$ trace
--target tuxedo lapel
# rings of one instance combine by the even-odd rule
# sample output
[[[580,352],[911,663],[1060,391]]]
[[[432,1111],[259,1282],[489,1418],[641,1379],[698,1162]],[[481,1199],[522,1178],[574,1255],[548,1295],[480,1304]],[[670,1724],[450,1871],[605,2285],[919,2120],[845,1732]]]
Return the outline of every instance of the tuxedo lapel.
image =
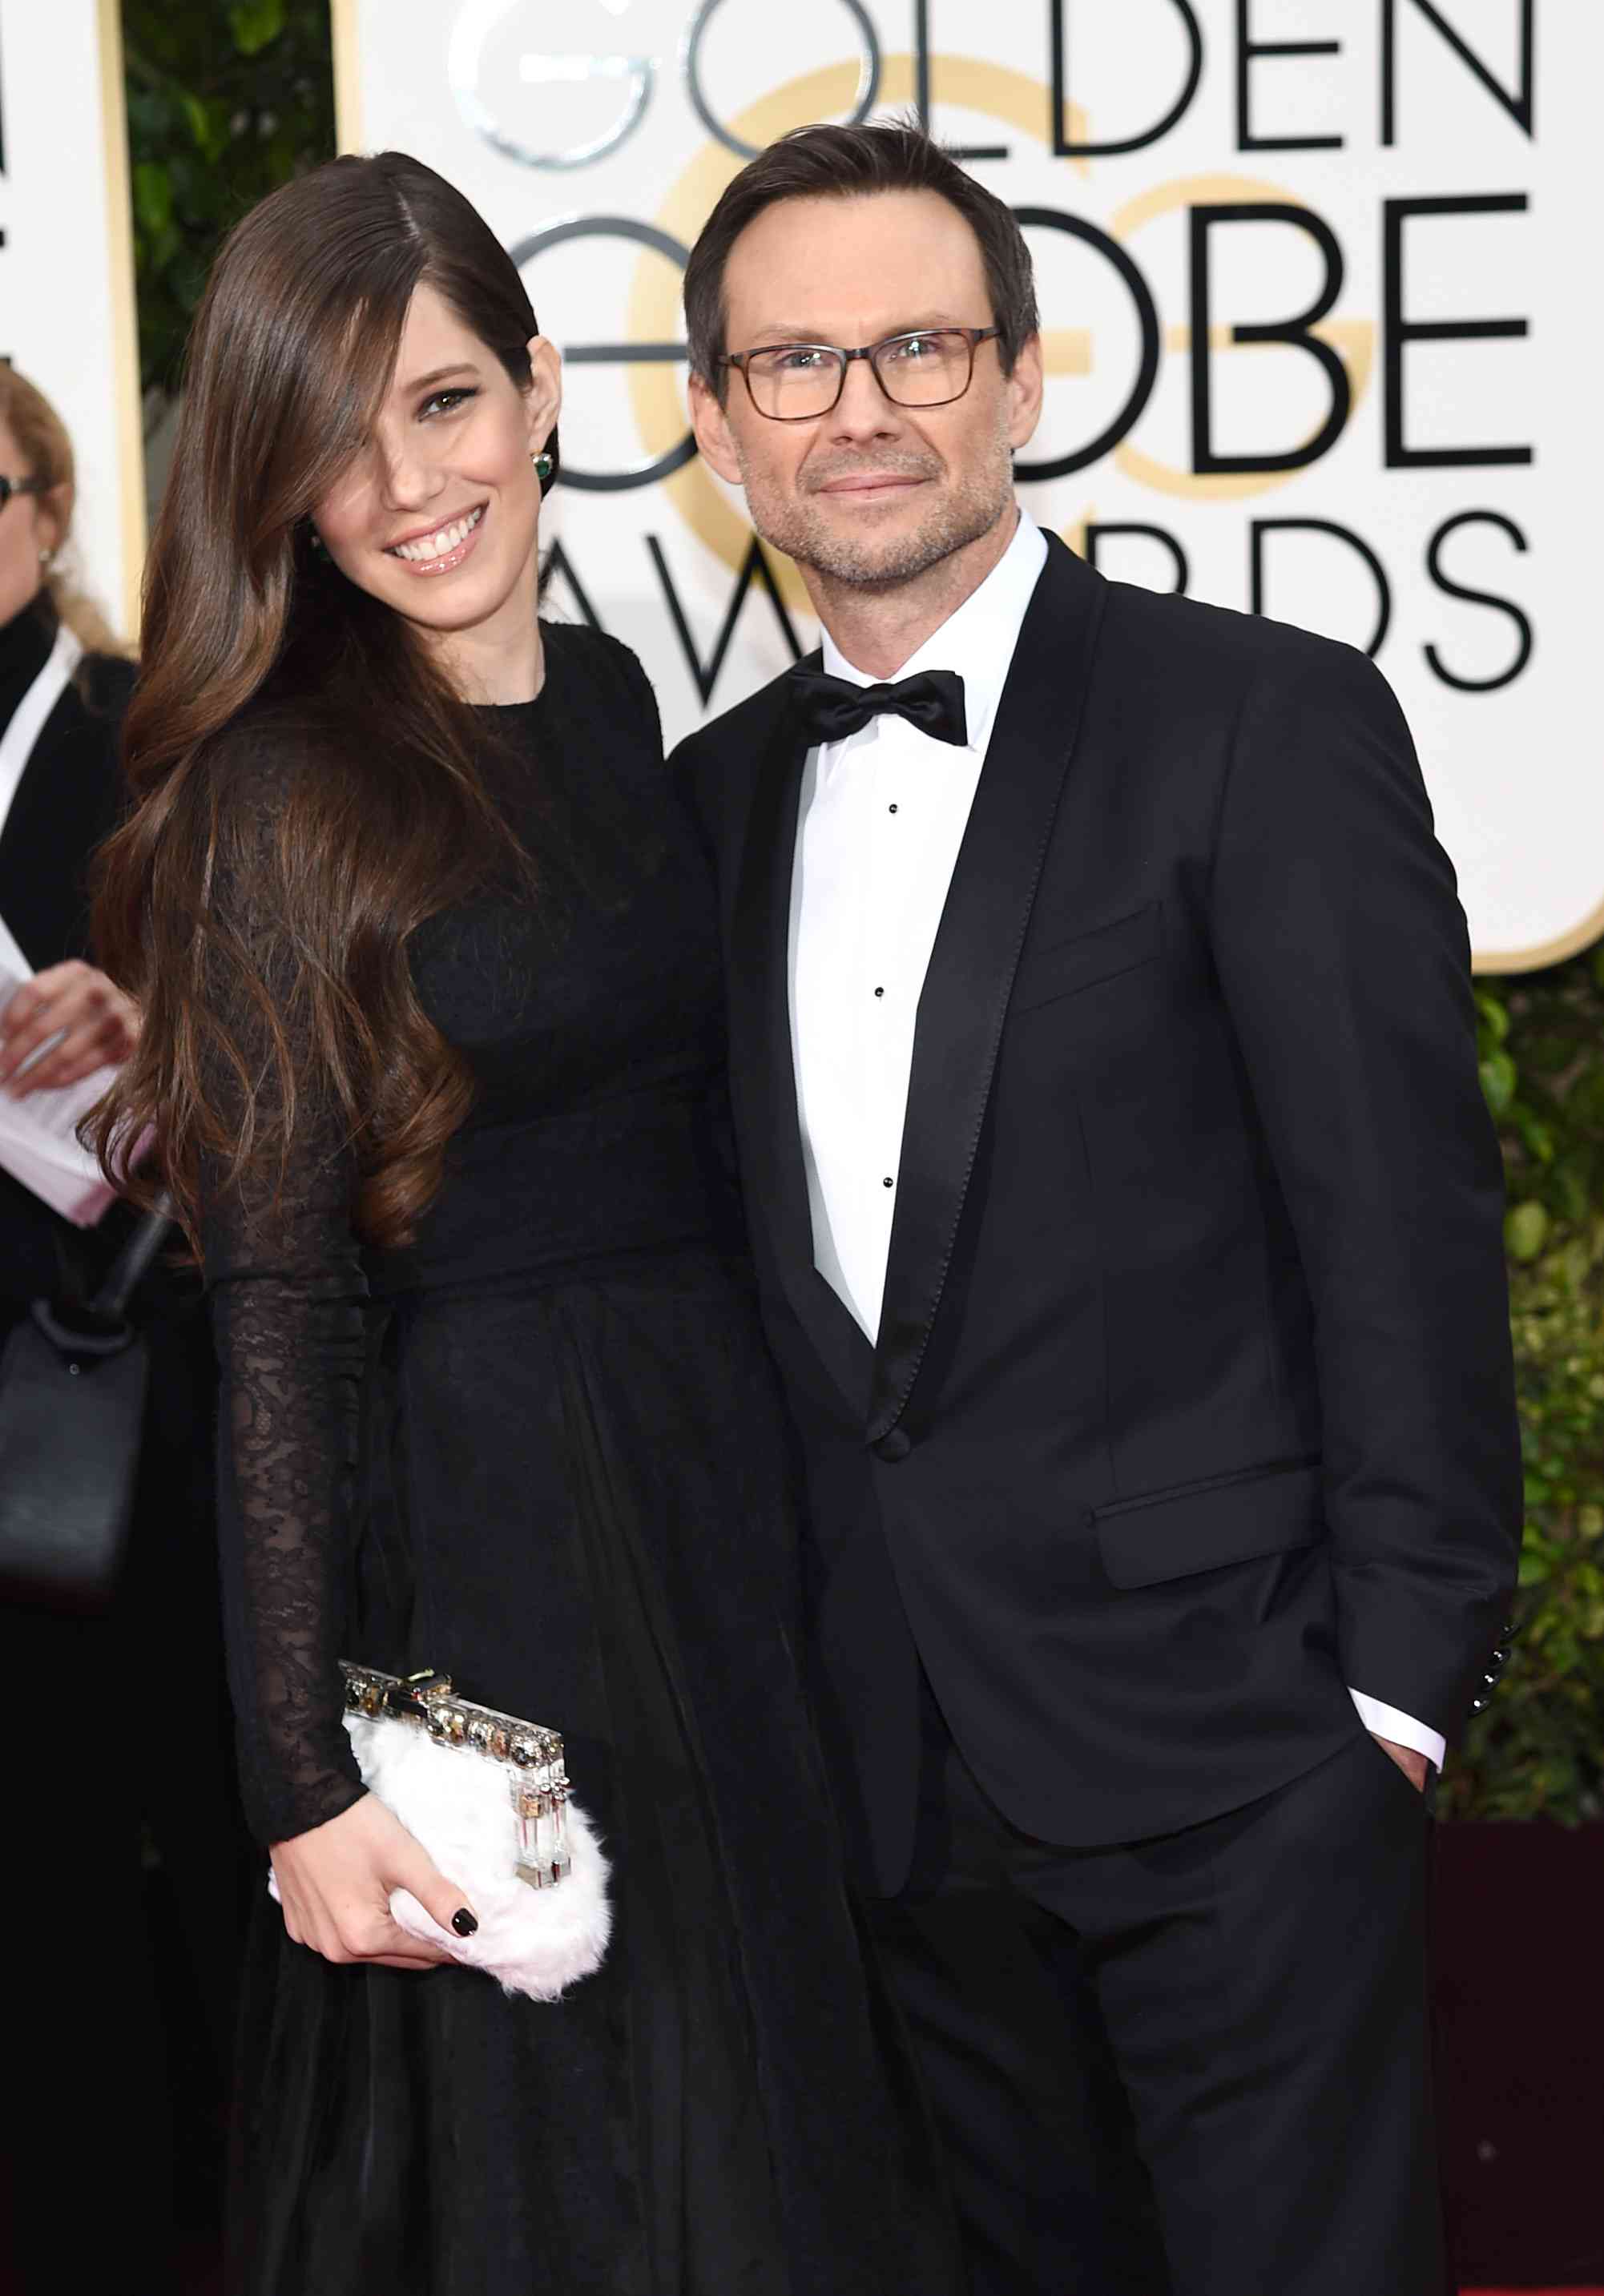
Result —
[[[729,1002],[732,1090],[741,1119],[744,1185],[750,1223],[764,1234],[786,1298],[858,1419],[866,1406],[872,1365],[870,1344],[831,1287],[817,1271],[793,1056],[789,988],[789,924],[800,798],[807,744],[793,733],[789,715],[782,709],[760,765],[742,852],[731,924]]]
[[[1074,742],[1105,592],[1097,576],[1049,535],[1049,554],[1021,628],[920,997],[868,1432],[876,1442],[894,1425],[908,1403],[939,1307],[984,1118],[1008,998]]]

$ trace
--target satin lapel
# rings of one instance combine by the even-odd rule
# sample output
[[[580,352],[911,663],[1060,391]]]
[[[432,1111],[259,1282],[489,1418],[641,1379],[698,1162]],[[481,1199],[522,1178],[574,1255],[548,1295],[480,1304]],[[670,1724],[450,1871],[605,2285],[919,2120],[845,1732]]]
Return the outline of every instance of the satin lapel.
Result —
[[[873,1356],[868,1341],[814,1265],[813,1240],[793,1059],[788,978],[789,924],[800,796],[806,750],[781,715],[760,767],[742,853],[732,917],[728,993],[732,1095],[737,1111],[748,1218],[754,1231],[761,1229],[786,1297],[858,1420],[867,1403]]]
[[[908,1403],[941,1301],[985,1112],[1008,998],[1073,746],[1105,593],[1099,578],[1050,535],[1049,554],[1023,622],[919,1001],[894,1217],[874,1378],[868,1438],[876,1442],[896,1423]]]

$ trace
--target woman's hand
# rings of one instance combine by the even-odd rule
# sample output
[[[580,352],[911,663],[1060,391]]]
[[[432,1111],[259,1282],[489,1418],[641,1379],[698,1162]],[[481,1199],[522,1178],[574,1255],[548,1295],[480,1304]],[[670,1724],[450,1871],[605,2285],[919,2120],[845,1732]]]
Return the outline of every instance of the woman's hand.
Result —
[[[105,1064],[117,1065],[128,1056],[137,1041],[141,1016],[137,1005],[103,973],[78,960],[70,960],[45,970],[18,988],[0,1014],[0,1084],[20,1098],[33,1091],[73,1085]],[[28,1058],[53,1038],[60,1039],[21,1077],[16,1073]]]
[[[408,1935],[392,1921],[388,1902],[392,1890],[406,1888],[440,1927],[470,1935],[477,1924],[459,1887],[441,1875],[420,1844],[383,1804],[369,1792],[337,1817],[270,1848],[288,1935],[335,1964],[369,1963],[410,1970],[424,1970],[452,1959],[448,1953]]]

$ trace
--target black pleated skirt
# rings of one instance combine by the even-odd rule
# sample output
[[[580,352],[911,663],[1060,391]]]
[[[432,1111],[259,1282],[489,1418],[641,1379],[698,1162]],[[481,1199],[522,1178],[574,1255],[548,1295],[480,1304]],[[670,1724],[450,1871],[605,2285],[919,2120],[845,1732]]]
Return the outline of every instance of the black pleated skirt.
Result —
[[[232,2285],[251,2296],[320,2296],[402,2288],[418,2296],[943,2296],[962,2287],[932,2139],[846,1898],[835,1828],[796,1669],[797,1540],[791,1455],[744,1273],[695,1250],[589,1265],[560,1276],[402,1298],[375,1330],[364,1478],[366,1529],[354,1565],[355,1657],[385,1667],[443,1667],[466,1694],[562,1730],[576,1796],[599,1826],[613,1868],[616,1929],[606,1965],[555,2005],[509,1998],[481,1974],[336,1968],[289,1942],[265,1892],[245,1997],[231,2252]]]

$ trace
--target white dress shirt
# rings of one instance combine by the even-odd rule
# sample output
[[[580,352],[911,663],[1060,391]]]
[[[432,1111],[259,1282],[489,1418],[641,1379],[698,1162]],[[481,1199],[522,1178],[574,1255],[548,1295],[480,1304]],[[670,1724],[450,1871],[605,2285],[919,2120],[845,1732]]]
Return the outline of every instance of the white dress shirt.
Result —
[[[962,747],[937,740],[896,715],[882,714],[849,738],[810,750],[802,786],[789,921],[789,995],[794,1064],[817,1267],[871,1341],[876,1340],[897,1193],[918,1000],[1021,626],[1048,552],[1042,531],[1023,512],[1006,552],[983,581],[898,672],[899,678],[940,668],[963,678],[968,742]],[[1443,1763],[1443,1736],[1401,1711],[1355,1690],[1351,1694],[1367,1727]],[[862,687],[879,682],[843,657],[827,629],[823,637],[823,669]]]
[[[1048,551],[1041,529],[1023,515],[1009,545],[991,572],[898,674],[944,668],[963,677],[968,741],[962,748],[930,736],[901,717],[884,713],[845,740],[812,748],[805,764],[794,870],[789,971],[793,1050],[817,1265],[872,1342],[877,1334],[898,1177],[918,999],[1021,623]],[[862,687],[877,682],[843,658],[827,630],[822,640],[824,670]]]

